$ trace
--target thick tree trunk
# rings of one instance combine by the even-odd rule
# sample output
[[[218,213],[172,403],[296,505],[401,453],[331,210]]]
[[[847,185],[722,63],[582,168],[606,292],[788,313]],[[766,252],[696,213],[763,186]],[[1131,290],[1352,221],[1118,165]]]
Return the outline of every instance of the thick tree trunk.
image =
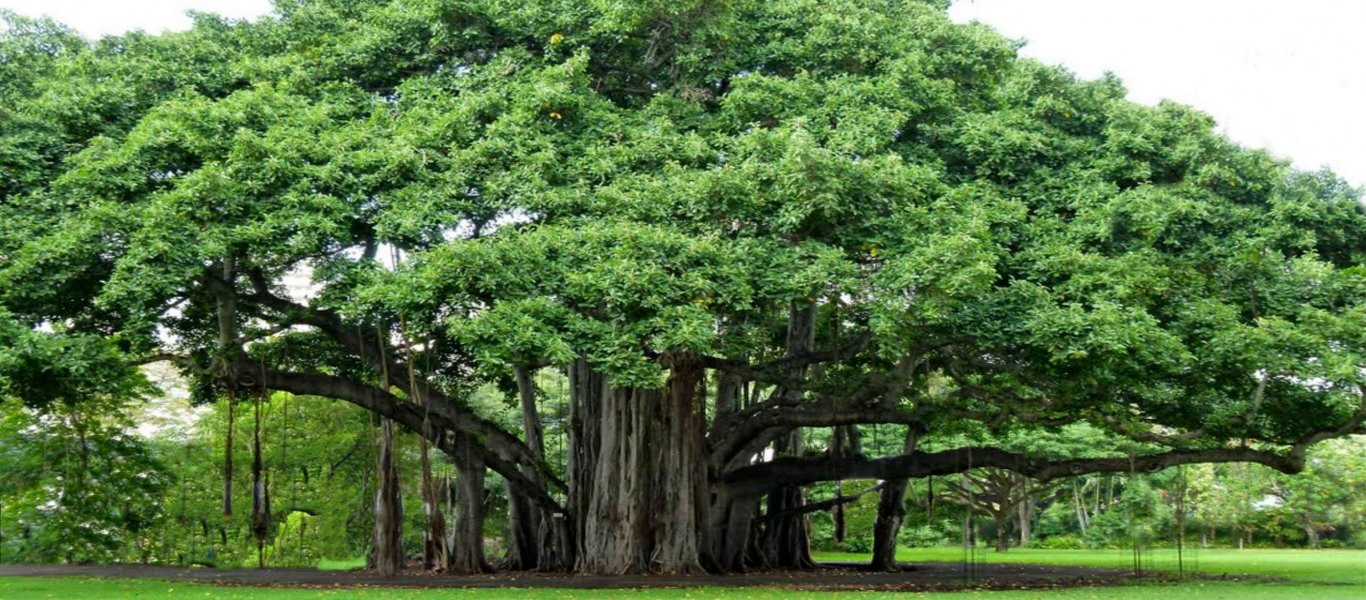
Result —
[[[568,572],[574,569],[576,558],[576,544],[574,540],[573,522],[569,515],[542,511],[537,536],[539,549],[538,569],[543,571],[560,572]]]
[[[905,508],[905,497],[908,479],[890,479],[884,483],[880,495],[874,529],[873,557],[870,565],[872,569],[886,571],[898,570],[895,555],[898,544],[899,530],[904,520]],[[902,453],[913,453],[916,449],[923,430],[913,426],[907,428],[906,434],[902,447]],[[930,490],[930,518],[932,521],[933,505],[933,487],[931,481]]]
[[[572,452],[575,472],[571,473],[571,505],[582,506],[577,568],[583,573],[616,574],[635,572],[678,573],[702,572],[700,527],[703,522],[704,462],[700,395],[703,371],[686,356],[669,356],[664,360],[672,372],[664,390],[628,388],[614,389],[604,383],[599,384],[585,364],[576,365],[575,390],[585,392],[576,398],[574,426],[577,431]],[[594,390],[602,393],[597,399],[591,397]]]
[[[894,571],[898,569],[895,556],[898,543],[898,533],[904,519],[904,501],[908,480],[903,479],[885,481],[881,491],[874,528],[873,554],[871,568],[884,571]]]
[[[716,483],[713,489],[712,501],[708,514],[707,526],[704,537],[708,542],[705,561],[709,569],[719,572],[737,573],[746,571],[747,565],[747,555],[752,546],[754,525],[759,506],[758,500],[751,497],[734,497],[724,484]]]
[[[508,553],[503,563],[504,568],[515,570],[532,570],[538,568],[541,545],[553,543],[553,539],[542,539],[542,534],[548,534],[549,529],[542,527],[542,511],[523,494],[519,493],[509,485],[508,502]],[[538,460],[544,458],[543,435],[536,404],[536,391],[531,379],[531,373],[526,367],[518,367],[515,373],[526,445]],[[522,466],[522,472],[530,478],[536,476],[530,467]]]
[[[539,525],[539,514],[528,498],[512,489],[512,485],[508,483],[507,514],[507,554],[499,564],[500,569],[519,571],[536,570],[538,561]]]
[[[810,554],[807,516],[799,511],[803,501],[801,489],[796,486],[774,489],[768,496],[767,514],[771,517],[766,519],[760,549],[767,566],[775,568],[805,569],[816,566]],[[814,347],[816,306],[814,302],[793,304],[790,309],[786,342],[786,353],[789,357],[798,356]],[[803,450],[800,429],[793,429],[789,434],[775,441],[774,446],[775,456],[802,456]],[[790,405],[799,404],[803,398],[803,391],[787,389],[782,392],[783,401]],[[790,377],[798,379],[805,375],[805,367],[796,367],[789,372]]]
[[[770,494],[768,498],[768,509],[770,514],[788,512],[793,514],[775,517],[769,520],[767,528],[764,533],[762,548],[765,559],[769,567],[785,569],[809,569],[816,565],[811,557],[806,515],[799,513],[802,505],[801,490],[795,487],[787,487]]]
[[[767,515],[760,546],[766,566],[773,568],[790,569],[804,569],[813,568],[815,563],[810,554],[810,548],[807,515],[800,510],[804,503],[801,488],[794,486],[778,488],[768,495]],[[788,455],[801,456],[801,439],[799,431],[795,431],[775,443],[775,454],[779,456]]]
[[[484,552],[483,527],[484,514],[483,509],[485,469],[484,461],[474,447],[474,441],[464,434],[457,434],[453,459],[456,467],[456,520],[451,537],[449,572],[461,574],[471,574],[491,572],[492,568],[485,559]]]
[[[716,372],[717,382],[716,419],[721,419],[739,410],[742,406],[743,390],[743,379],[737,375],[724,372]]]
[[[381,576],[393,576],[401,571],[406,561],[402,544],[402,505],[398,471],[394,453],[394,429],[392,421],[381,417],[377,472],[378,479],[374,510],[373,545],[370,560],[371,565]]]
[[[703,387],[705,380],[704,371],[690,356],[676,355],[668,358],[672,370],[663,395],[662,420],[653,436],[653,444],[667,449],[651,467],[654,471],[653,525],[658,528],[650,566],[652,571],[667,573],[701,573],[700,556],[702,550],[701,529],[706,521],[706,489]]]
[[[646,453],[654,450],[644,446],[651,405],[658,403],[659,392],[647,390],[614,389],[607,391],[596,423],[585,423],[586,428],[596,428],[600,443],[597,462],[583,467],[590,469],[591,481],[586,510],[581,516],[584,521],[583,534],[577,568],[580,572],[600,574],[618,574],[646,571],[650,552],[646,514],[649,509],[647,483],[650,475],[645,467]]]
[[[1032,515],[1034,503],[1034,498],[1031,496],[1026,496],[1018,507],[1018,515],[1019,545],[1021,548],[1028,547],[1032,541]]]
[[[586,360],[578,359],[567,368],[570,398],[569,448],[567,453],[568,491],[567,507],[574,521],[569,524],[572,533],[574,570],[585,571],[587,566],[582,560],[586,547],[586,526],[589,519],[589,508],[594,496],[593,474],[598,461],[601,442],[601,416],[608,393],[605,378],[590,366]]]
[[[420,446],[420,458],[422,474],[422,494],[425,520],[423,562],[426,569],[436,571],[445,571],[450,563],[449,549],[447,545],[447,526],[445,517],[432,475],[429,442],[423,437]]]

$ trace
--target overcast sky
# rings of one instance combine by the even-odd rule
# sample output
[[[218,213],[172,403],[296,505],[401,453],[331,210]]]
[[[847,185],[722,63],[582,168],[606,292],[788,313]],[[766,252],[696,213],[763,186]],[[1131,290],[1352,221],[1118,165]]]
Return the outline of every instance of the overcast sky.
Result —
[[[1028,41],[1022,53],[1050,63],[1061,64],[1089,79],[1111,70],[1122,78],[1135,101],[1149,103],[1168,98],[1195,106],[1213,115],[1231,138],[1247,146],[1263,147],[1307,170],[1327,164],[1356,185],[1366,185],[1366,28],[1366,0],[957,0],[951,12],[957,21],[981,20],[1008,36]],[[0,6],[28,15],[48,14],[92,37],[139,28],[152,32],[189,27],[186,10],[214,12],[233,17],[254,17],[269,10],[270,0],[0,0]]]

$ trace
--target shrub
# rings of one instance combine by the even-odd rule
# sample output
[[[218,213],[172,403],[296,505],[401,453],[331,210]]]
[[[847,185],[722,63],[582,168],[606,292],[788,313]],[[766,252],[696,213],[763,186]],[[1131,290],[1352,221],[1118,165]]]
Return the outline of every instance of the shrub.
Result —
[[[1069,534],[1065,534],[1034,540],[1030,545],[1035,548],[1049,550],[1067,550],[1086,549],[1088,546],[1087,542],[1075,535]]]

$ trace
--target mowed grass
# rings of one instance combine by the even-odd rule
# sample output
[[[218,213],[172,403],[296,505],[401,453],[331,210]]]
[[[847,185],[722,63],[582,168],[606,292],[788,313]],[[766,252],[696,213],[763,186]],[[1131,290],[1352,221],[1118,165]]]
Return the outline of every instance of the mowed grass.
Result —
[[[352,559],[337,560],[331,559],[321,559],[316,567],[320,570],[329,571],[345,571],[364,567],[366,564],[366,558],[354,558]]]
[[[1228,550],[1198,550],[1192,559],[1202,573],[1235,577],[1277,577],[1286,582],[1193,579],[1178,583],[1139,582],[1122,586],[1022,591],[971,591],[931,593],[878,592],[806,592],[772,588],[690,588],[633,590],[500,589],[284,588],[222,587],[144,579],[124,579],[0,577],[0,600],[151,600],[155,599],[258,600],[348,599],[365,600],[485,600],[618,599],[627,600],[686,599],[829,600],[854,597],[863,600],[891,599],[964,600],[994,599],[1133,600],[1176,598],[1199,600],[1287,600],[1308,598],[1315,600],[1366,600],[1366,551]],[[986,553],[980,557],[987,562],[1009,562],[1124,568],[1132,566],[1132,554],[1124,550],[1084,550],[1070,551],[1014,550],[1004,554]],[[962,550],[945,548],[941,549],[902,549],[898,558],[907,561],[956,561],[962,559]],[[818,554],[821,560],[867,560],[866,554]],[[1166,566],[1162,550],[1154,550],[1150,557],[1158,568]],[[352,564],[341,561],[327,565],[335,568],[348,567]]]
[[[707,588],[628,590],[505,589],[472,590],[454,589],[430,590],[369,588],[363,589],[289,589],[222,587],[148,580],[105,580],[85,578],[46,578],[0,577],[0,597],[9,600],[142,600],[165,599],[250,600],[354,599],[359,600],[577,600],[735,599],[776,600],[830,600],[853,597],[862,600],[1040,600],[1056,598],[1067,600],[1138,600],[1176,598],[1199,600],[1361,600],[1366,592],[1366,587],[1353,585],[1196,582],[1168,585],[1147,585],[1026,591],[973,591],[930,593],[873,592],[797,592],[789,590],[764,588]]]
[[[1362,550],[1212,549],[1187,549],[1184,554],[1184,569],[1206,575],[1240,577],[1250,576],[1283,578],[1294,582],[1366,585],[1366,550]],[[1132,569],[1133,556],[1130,550],[1055,550],[1013,549],[1002,554],[989,550],[977,552],[978,561],[986,563],[1022,563]],[[957,562],[963,559],[963,550],[958,548],[900,548],[897,560],[908,562],[924,561]],[[1145,569],[1173,572],[1177,570],[1176,552],[1171,549],[1153,549],[1145,555]],[[868,554],[816,553],[817,560],[862,562],[870,559]]]

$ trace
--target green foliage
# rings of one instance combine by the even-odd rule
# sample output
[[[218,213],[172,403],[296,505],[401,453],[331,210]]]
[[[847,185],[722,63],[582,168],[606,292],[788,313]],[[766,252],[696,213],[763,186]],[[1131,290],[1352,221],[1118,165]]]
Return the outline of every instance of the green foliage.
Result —
[[[1088,547],[1087,543],[1079,537],[1069,534],[1063,534],[1044,538],[1032,545],[1041,550],[1080,550]]]
[[[27,408],[12,400],[0,404],[0,552],[6,562],[112,562],[122,560],[145,560],[153,550],[155,530],[165,518],[162,496],[170,482],[170,476],[144,440],[128,432],[131,424],[126,407],[94,409],[88,405],[75,408],[58,405],[42,411]]]
[[[873,331],[877,356],[891,362],[914,343],[970,335],[981,351],[1025,361],[1071,414],[1208,429],[1213,437],[1245,433],[1291,441],[1316,425],[1297,416],[1347,414],[1360,347],[1337,343],[1361,336],[1356,275],[1366,223],[1350,190],[1330,174],[1301,175],[1215,136],[1210,118],[1170,102],[1154,108],[1128,104],[1114,79],[1084,83],[1055,68],[1015,58],[1013,44],[979,26],[953,26],[933,3],[791,2],[653,4],[456,2],[288,2],[257,24],[201,17],[191,32],[158,37],[133,34],[85,47],[51,24],[25,23],[9,35],[11,62],[33,81],[9,91],[35,123],[4,140],[48,139],[62,154],[20,171],[31,183],[6,194],[5,213],[25,226],[1,246],[3,302],[26,319],[76,318],[79,329],[119,330],[129,348],[153,348],[155,327],[170,328],[187,347],[206,343],[200,273],[229,254],[242,254],[270,281],[305,265],[320,287],[319,302],[354,315],[398,315],[459,340],[482,372],[496,379],[514,362],[585,356],[623,382],[658,382],[651,356],[677,350],[756,358],[772,351],[771,331],[792,301],[845,298],[847,317]],[[407,261],[395,274],[378,270],[361,249],[381,243],[401,248]],[[61,98],[131,98],[118,113],[53,105]],[[1244,423],[1259,372],[1275,373],[1255,421]],[[1027,398],[1044,392],[1036,383],[999,377],[988,388],[1011,387]],[[1308,394],[1296,379],[1324,378],[1342,385]],[[166,307],[189,300],[190,308],[175,316]]]
[[[97,406],[115,406],[134,398],[151,394],[153,390],[135,369],[124,362],[115,345],[97,335],[35,330],[30,324],[19,321],[0,307],[0,400],[15,399],[32,408],[51,409],[60,404],[70,407],[85,403]]]
[[[844,505],[845,537],[842,541],[835,539],[835,524],[833,520],[833,513],[823,511],[814,514],[811,521],[811,543],[814,550],[853,552],[870,552],[873,544],[873,527],[877,514],[878,495],[872,492]],[[858,493],[873,486],[877,482],[853,480],[842,482],[842,494],[848,495]],[[834,486],[816,486],[812,492],[834,497]]]
[[[365,554],[370,537],[376,433],[366,412],[331,400],[276,394],[262,405],[262,458],[272,514],[265,551],[267,565],[312,567],[322,559],[343,559]],[[157,442],[175,482],[159,501],[168,518],[158,532],[157,545],[151,561],[174,564],[201,563],[224,567],[256,567],[256,545],[250,534],[254,408],[250,399],[237,405],[234,432],[233,515],[223,515],[224,453],[228,425],[225,402],[203,411],[190,430],[171,430],[160,432]],[[406,438],[400,440],[400,466],[407,482],[417,480],[415,446]],[[415,491],[405,489],[405,514],[413,520],[408,525],[409,534],[420,531],[422,510]],[[411,548],[420,548],[419,538],[404,539]]]

